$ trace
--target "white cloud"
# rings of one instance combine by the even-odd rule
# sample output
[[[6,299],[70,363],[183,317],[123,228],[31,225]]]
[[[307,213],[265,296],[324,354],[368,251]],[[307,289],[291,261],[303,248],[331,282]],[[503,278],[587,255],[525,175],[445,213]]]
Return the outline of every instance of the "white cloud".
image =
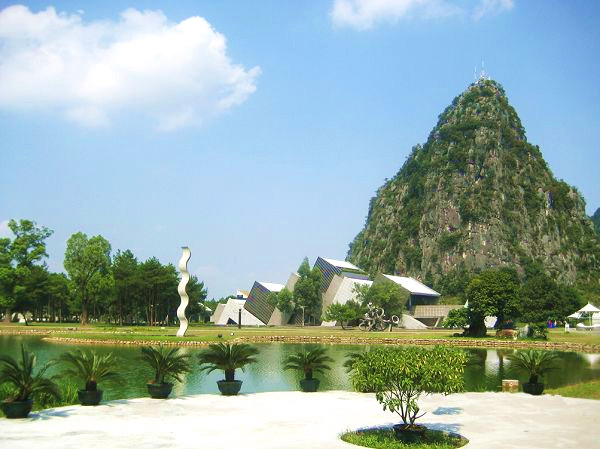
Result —
[[[169,130],[200,123],[244,102],[256,89],[256,79],[260,73],[260,67],[249,69],[233,63],[227,55],[226,39],[201,17],[192,17],[173,24],[159,11],[139,11],[131,8],[123,12],[118,21],[84,22],[82,12],[74,14],[58,13],[51,7],[36,13],[21,4],[0,10],[0,107],[6,110],[23,109],[59,112],[69,119],[87,126],[108,126],[112,115],[119,112],[147,115],[157,120],[160,129]]]
[[[481,0],[473,12],[472,17],[476,20],[478,20],[485,16],[492,15],[496,15],[503,12],[510,11],[514,6],[514,0]]]
[[[484,16],[510,10],[513,6],[513,0],[481,0],[473,7],[472,2],[465,2],[456,0],[334,0],[331,15],[333,23],[338,26],[346,26],[361,30],[368,30],[381,23],[395,23],[404,19],[422,19],[422,20],[470,15],[476,20]]]
[[[14,236],[12,232],[8,226],[9,220],[3,220],[5,221],[0,221],[0,238],[11,238],[11,240]]]

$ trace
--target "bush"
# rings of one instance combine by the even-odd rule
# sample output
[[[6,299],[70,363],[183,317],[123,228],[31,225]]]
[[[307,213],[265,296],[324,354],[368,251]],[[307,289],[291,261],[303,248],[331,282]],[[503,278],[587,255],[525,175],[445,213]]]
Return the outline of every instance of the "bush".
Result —
[[[359,391],[375,391],[378,402],[383,405],[383,409],[396,413],[402,418],[404,424],[414,424],[415,420],[422,417],[417,401],[422,393],[440,393],[446,395],[464,390],[464,380],[463,375],[467,357],[464,352],[456,348],[437,346],[432,349],[419,347],[383,348],[371,351],[354,360],[351,381],[354,388]]]

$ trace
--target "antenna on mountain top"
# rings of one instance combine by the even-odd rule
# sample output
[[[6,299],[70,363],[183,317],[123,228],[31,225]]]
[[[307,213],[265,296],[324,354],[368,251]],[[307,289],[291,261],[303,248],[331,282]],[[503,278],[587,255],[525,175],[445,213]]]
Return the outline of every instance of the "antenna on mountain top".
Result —
[[[482,80],[488,80],[491,78],[486,74],[485,70],[484,65],[485,64],[483,59],[482,61],[481,70],[479,79]]]

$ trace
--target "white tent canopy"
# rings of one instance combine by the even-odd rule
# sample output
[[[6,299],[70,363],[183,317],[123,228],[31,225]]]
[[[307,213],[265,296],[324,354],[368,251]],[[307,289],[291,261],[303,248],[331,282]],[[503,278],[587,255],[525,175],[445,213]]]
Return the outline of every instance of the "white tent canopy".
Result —
[[[593,315],[599,312],[600,312],[600,309],[596,308],[595,306],[588,302],[585,306],[578,310],[577,313],[579,313],[579,318],[583,318],[584,314],[588,316],[590,320],[590,326],[592,323]]]
[[[588,301],[587,305],[578,310],[579,313],[583,313],[584,312],[589,313],[593,313],[600,312],[600,309],[597,308],[590,303]]]

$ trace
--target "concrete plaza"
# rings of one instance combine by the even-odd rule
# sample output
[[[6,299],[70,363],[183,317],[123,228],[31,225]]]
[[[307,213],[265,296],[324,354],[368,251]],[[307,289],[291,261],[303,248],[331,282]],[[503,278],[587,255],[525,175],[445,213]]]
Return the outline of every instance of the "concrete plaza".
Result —
[[[347,430],[375,426],[391,425],[398,422],[398,416],[383,411],[373,395],[342,391],[317,393],[283,392],[248,394],[232,397],[205,394],[166,400],[140,399],[114,401],[95,407],[70,406],[31,413],[29,420],[0,420],[0,447],[8,449],[30,448],[43,449],[81,449],[139,448],[150,449],[182,448],[239,449],[295,448],[336,449],[357,447],[340,441],[339,435]],[[565,398],[547,395],[536,397],[520,393],[467,393],[448,396],[433,395],[422,398],[420,407],[428,413],[419,421],[434,428],[458,432],[471,440],[466,448],[502,449],[532,447],[555,448],[575,447],[588,448],[600,447],[600,401]]]

